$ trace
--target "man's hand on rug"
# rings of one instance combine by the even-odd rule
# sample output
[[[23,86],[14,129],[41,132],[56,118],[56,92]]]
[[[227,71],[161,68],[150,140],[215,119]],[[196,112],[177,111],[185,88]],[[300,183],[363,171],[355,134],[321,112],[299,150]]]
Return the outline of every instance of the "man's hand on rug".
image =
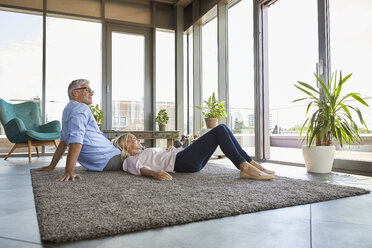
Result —
[[[76,179],[81,179],[81,176],[79,174],[73,173],[65,173],[64,175],[57,179],[57,181],[67,181],[71,180],[74,181],[76,177]]]
[[[154,177],[159,180],[172,180],[172,176],[168,173],[164,171],[159,171],[159,173],[158,171]]]

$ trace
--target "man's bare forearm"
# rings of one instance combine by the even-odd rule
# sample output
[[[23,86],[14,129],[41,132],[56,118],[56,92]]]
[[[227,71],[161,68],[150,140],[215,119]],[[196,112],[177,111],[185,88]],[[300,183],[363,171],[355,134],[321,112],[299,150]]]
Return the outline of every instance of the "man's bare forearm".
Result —
[[[65,151],[66,151],[67,145],[64,141],[60,141],[60,142],[54,154],[51,162],[49,166],[54,169],[58,163]]]
[[[69,149],[67,156],[66,167],[66,173],[73,173],[80,153],[81,152],[82,144],[78,143],[71,143]]]

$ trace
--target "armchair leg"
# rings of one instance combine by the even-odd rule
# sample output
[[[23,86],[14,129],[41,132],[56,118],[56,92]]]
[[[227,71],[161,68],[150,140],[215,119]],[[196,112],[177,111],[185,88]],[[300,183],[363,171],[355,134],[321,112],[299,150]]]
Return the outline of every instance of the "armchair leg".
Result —
[[[17,144],[15,144],[11,149],[10,151],[4,159],[5,160],[8,158],[17,147]]]
[[[32,141],[30,140],[28,140],[28,152],[29,162],[31,162],[31,153]]]
[[[35,147],[37,154],[38,159],[40,156],[38,148],[38,146]]]
[[[9,157],[16,148],[27,147],[28,149],[28,154],[29,162],[31,162],[31,150],[32,146],[35,146],[38,158],[40,156],[38,148],[40,146],[53,146],[53,145],[57,147],[57,143],[56,140],[48,140],[44,141],[34,140],[29,140],[26,142],[20,143],[16,143],[4,159],[5,160]]]

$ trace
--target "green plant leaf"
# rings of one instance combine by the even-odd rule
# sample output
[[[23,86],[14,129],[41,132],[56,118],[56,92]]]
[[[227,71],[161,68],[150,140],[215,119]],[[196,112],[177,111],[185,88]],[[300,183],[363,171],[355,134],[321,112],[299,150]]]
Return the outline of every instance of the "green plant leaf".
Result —
[[[91,105],[89,106],[92,112],[92,114],[94,118],[98,125],[99,124],[103,124],[104,120],[104,114],[103,110],[99,109],[99,105],[97,104],[95,105]]]
[[[343,147],[343,144],[342,133],[340,129],[340,128],[335,129],[337,130],[335,134],[336,137],[335,137],[339,142],[341,147]]]
[[[350,112],[347,106],[342,103],[339,103],[339,104],[343,110],[347,113],[347,115],[351,116]]]
[[[340,84],[343,85],[352,75],[352,73],[348,74],[346,77],[342,79],[342,78],[341,71],[340,74],[340,80],[343,79],[342,80]]]
[[[155,119],[155,123],[156,122],[160,125],[166,125],[168,123],[169,119],[168,115],[167,114],[166,109],[160,109]]]
[[[307,117],[301,128],[299,139],[304,136],[307,140],[307,146],[313,145],[318,136],[322,141],[322,145],[329,145],[328,141],[332,138],[339,140],[341,147],[345,143],[351,144],[349,143],[355,141],[360,142],[359,129],[351,114],[352,109],[358,116],[358,121],[368,129],[359,108],[346,104],[346,101],[352,98],[358,103],[368,106],[367,104],[358,93],[350,93],[340,98],[343,89],[342,85],[348,81],[352,74],[348,74],[344,79],[340,71],[338,79],[337,71],[332,75],[328,85],[323,82],[321,78],[314,74],[321,87],[318,95],[316,96],[311,93],[317,90],[307,83],[298,81],[299,85],[295,85],[296,88],[305,93],[309,97],[296,99],[293,102],[308,100],[308,104],[305,110],[305,116],[307,116],[312,106],[319,108],[312,115],[311,117]]]
[[[312,98],[317,99],[313,94],[302,88],[296,85],[294,85],[294,86],[308,95]]]
[[[308,97],[303,98],[297,99],[292,101],[292,103],[304,100],[308,99],[312,99]]]
[[[302,134],[309,119],[310,118],[307,118],[301,128],[299,138],[299,140],[302,136]]]
[[[298,83],[307,88],[319,94],[320,92],[308,84],[300,81],[298,81]]]
[[[314,73],[315,76],[320,84],[321,84],[322,88],[322,92],[321,94],[327,95],[327,98],[329,98],[330,94],[328,88],[320,78],[319,76]]]
[[[356,113],[357,112],[360,122],[367,128],[366,124],[364,120],[361,112],[359,108],[355,108]]]
[[[218,118],[219,121],[220,119],[220,117],[227,117],[227,114],[225,110],[225,105],[224,101],[220,100],[217,100],[215,96],[215,95],[214,91],[213,94],[209,97],[207,101],[206,100],[202,101],[204,102],[204,106],[194,106],[198,109],[202,110],[202,114],[203,114],[205,118]]]
[[[305,115],[306,117],[308,114],[308,112],[314,102],[313,101],[309,103],[306,110]]]
[[[336,84],[337,86],[336,81],[337,81],[336,78],[336,76],[333,84],[333,92],[336,92]],[[337,71],[336,73],[332,73],[332,74],[331,78],[329,82],[330,82],[331,85],[333,81],[333,79],[334,74],[337,74]]]
[[[353,97],[353,98],[361,103],[366,106],[369,107],[369,106],[360,96],[359,98],[359,94],[355,93],[351,93],[351,97]]]

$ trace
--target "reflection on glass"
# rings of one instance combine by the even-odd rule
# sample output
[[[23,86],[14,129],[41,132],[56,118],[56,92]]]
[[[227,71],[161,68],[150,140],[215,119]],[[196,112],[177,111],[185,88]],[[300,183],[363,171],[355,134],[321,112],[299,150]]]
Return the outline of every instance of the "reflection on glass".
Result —
[[[314,73],[318,59],[318,42],[317,19],[317,1],[299,0],[295,6],[292,1],[279,1],[274,5],[268,9],[268,34],[269,66],[270,120],[271,146],[270,159],[294,162],[301,162],[291,160],[295,156],[286,156],[284,152],[276,152],[279,148],[290,147],[294,143],[297,148],[297,144],[299,129],[302,125],[305,118],[306,105],[303,103],[292,103],[293,100],[303,97],[300,91],[292,85],[299,80],[305,82],[314,83],[313,71]]]
[[[215,18],[209,22],[202,27],[202,100],[207,100],[215,91],[216,98],[218,98],[218,60],[217,37],[217,18]]]
[[[372,89],[370,85],[370,77],[372,50],[372,38],[371,34],[372,26],[372,5],[362,0],[348,1],[340,0],[338,1],[330,1],[330,16],[331,32],[330,36],[331,50],[331,71],[342,70],[344,76],[352,72],[353,74],[347,83],[343,86],[343,93],[346,94],[352,92],[360,93],[369,105],[372,106]],[[346,159],[368,161],[372,161],[372,138],[371,131],[367,132],[361,125],[362,144],[353,144],[349,147],[345,145],[342,149],[344,151],[336,151],[335,157],[341,159]],[[350,105],[359,107],[362,112],[368,128],[372,130],[372,108],[364,106],[353,101]],[[338,145],[337,150],[341,149]]]
[[[253,16],[246,13],[252,13],[252,1],[244,0],[230,8],[228,12],[229,14],[228,18],[229,22],[228,30],[229,42],[229,85],[230,117],[231,129],[237,139],[241,145],[249,154],[253,155],[255,143],[254,140],[254,73],[253,36]]]
[[[90,81],[90,86],[94,91],[93,104],[101,104],[101,24],[97,23],[50,17],[47,17],[46,22],[47,43],[46,54],[46,59],[47,63],[46,70],[46,115],[47,121],[54,120],[62,120],[62,112],[64,108],[69,101],[67,90],[68,85],[74,80],[84,78]]]
[[[136,35],[114,32],[112,34],[112,128],[115,130],[144,130],[144,51],[145,37],[142,35]]]
[[[35,101],[39,103],[42,93],[42,16],[16,13],[0,11],[0,21],[1,25],[0,32],[0,83],[1,87],[0,94],[0,98],[6,101],[14,104],[26,101]],[[8,153],[14,144],[10,143],[7,139],[2,125],[0,123],[0,154]],[[16,149],[13,153],[22,153],[27,152],[27,148],[23,149]],[[7,85],[11,87],[4,87]]]

